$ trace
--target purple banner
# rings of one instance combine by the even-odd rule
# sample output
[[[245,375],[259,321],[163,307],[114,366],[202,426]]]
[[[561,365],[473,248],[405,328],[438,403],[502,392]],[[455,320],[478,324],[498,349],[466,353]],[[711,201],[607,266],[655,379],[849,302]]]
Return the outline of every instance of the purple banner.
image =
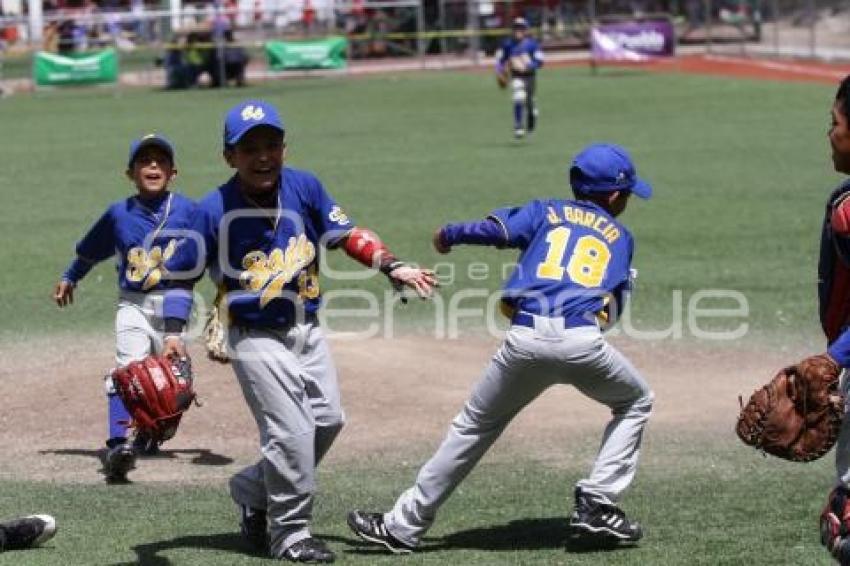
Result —
[[[672,23],[666,20],[655,20],[640,22],[629,22],[597,25],[591,31],[591,54],[594,60],[645,61],[653,58],[675,56],[675,35]]]

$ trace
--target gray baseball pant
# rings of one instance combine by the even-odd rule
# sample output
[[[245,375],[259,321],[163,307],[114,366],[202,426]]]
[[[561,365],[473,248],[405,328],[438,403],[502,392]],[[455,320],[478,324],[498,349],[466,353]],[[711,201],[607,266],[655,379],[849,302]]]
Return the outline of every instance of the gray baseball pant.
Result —
[[[485,453],[517,413],[550,386],[558,383],[572,385],[589,397],[612,408],[612,418],[605,429],[602,442],[589,478],[579,481],[577,485],[597,501],[615,503],[635,476],[643,430],[652,409],[653,394],[640,374],[626,358],[606,342],[598,327],[565,328],[558,319],[535,317],[535,329],[514,325],[508,330],[505,341],[492,359],[462,410],[453,421],[441,446],[419,472],[415,485],[402,494],[384,518],[387,529],[395,538],[415,547],[433,523],[439,508]]]
[[[229,351],[234,369],[245,399],[258,426],[262,457],[259,461],[234,475],[230,481],[230,493],[236,503],[267,511],[272,556],[278,557],[290,546],[310,536],[309,523],[311,519],[316,466],[328,450],[342,427],[344,418],[341,407],[336,372],[326,340],[317,322],[311,321],[281,330],[235,326],[229,328]]]

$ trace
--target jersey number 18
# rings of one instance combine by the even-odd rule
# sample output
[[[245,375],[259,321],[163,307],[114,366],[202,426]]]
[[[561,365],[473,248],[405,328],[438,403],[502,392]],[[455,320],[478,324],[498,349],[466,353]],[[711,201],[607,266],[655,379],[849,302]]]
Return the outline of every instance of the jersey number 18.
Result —
[[[602,283],[611,255],[609,248],[602,240],[591,235],[585,235],[578,238],[572,250],[566,268],[562,267],[571,234],[571,229],[560,225],[546,234],[546,242],[550,244],[545,259],[538,265],[536,275],[540,279],[562,280],[566,271],[572,281],[584,287],[590,288],[597,287]]]

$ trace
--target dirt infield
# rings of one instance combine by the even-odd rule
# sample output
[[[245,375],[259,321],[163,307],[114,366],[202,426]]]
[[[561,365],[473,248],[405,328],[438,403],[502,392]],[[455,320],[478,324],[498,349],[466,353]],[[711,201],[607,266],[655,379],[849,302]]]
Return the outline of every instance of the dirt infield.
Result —
[[[659,70],[670,70],[678,72],[719,76],[762,79],[767,80],[794,81],[836,84],[850,73],[850,64],[835,64],[813,61],[788,61],[735,57],[719,55],[682,56],[668,64],[660,64],[655,67]]]
[[[646,62],[636,63],[620,62],[604,63],[600,67],[625,67],[653,72],[694,74],[733,78],[739,78],[795,82],[806,82],[826,84],[836,84],[850,73],[850,63],[829,63],[820,61],[800,60],[780,60],[722,55],[697,54],[683,55],[668,59],[658,59]],[[589,58],[565,60],[556,59],[549,65],[560,67],[590,67]]]
[[[480,339],[450,341],[411,337],[391,340],[332,341],[348,423],[327,461],[331,466],[382,455],[398,457],[431,450],[439,441],[498,342]],[[106,406],[101,377],[112,361],[109,338],[82,343],[55,345],[48,355],[29,355],[25,347],[2,348],[4,364],[0,368],[0,398],[4,398],[0,439],[4,457],[0,461],[0,478],[57,481],[65,483],[102,483],[100,469],[105,433]],[[738,351],[702,352],[686,345],[625,343],[623,348],[645,375],[658,396],[650,430],[672,427],[678,430],[711,429],[731,434],[739,394],[748,395],[770,370],[788,362],[788,354],[758,356],[750,354],[743,359]],[[131,477],[138,482],[219,482],[257,457],[256,429],[229,367],[197,359],[198,391],[205,406],[189,410],[177,437],[165,445],[162,456],[143,460]],[[580,430],[595,443],[607,418],[607,411],[567,387],[556,387],[547,392],[520,415],[500,442],[503,452],[544,456],[554,448],[560,452],[570,449],[570,441]]]

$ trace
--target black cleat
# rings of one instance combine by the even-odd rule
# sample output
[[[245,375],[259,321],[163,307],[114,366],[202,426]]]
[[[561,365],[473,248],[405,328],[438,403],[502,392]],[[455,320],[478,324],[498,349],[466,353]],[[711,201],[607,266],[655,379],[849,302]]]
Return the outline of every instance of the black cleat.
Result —
[[[630,521],[619,507],[613,504],[595,502],[576,487],[575,496],[576,502],[574,511],[569,520],[569,526],[572,534],[580,538],[597,539],[601,541],[634,543],[642,538],[642,530],[638,523]]]
[[[382,514],[378,513],[367,513],[355,510],[349,513],[347,517],[347,523],[351,530],[362,539],[372,543],[382,545],[394,554],[409,554],[413,552],[414,547],[400,541],[387,531]]]
[[[155,456],[159,454],[159,443],[151,438],[143,432],[140,432],[135,435],[132,445],[137,454],[143,456]]]
[[[240,511],[240,530],[242,535],[256,550],[267,554],[269,551],[269,537],[267,527],[267,516],[266,511],[252,508],[246,505],[239,505]]]
[[[128,442],[124,442],[110,447],[107,453],[105,467],[106,479],[108,483],[128,483],[127,475],[130,470],[135,468],[136,452],[132,445]]]
[[[53,537],[56,532],[56,521],[51,515],[32,515],[0,524],[0,529],[5,533],[5,544],[0,544],[0,550],[17,550],[24,549],[39,545]]]
[[[311,537],[302,540],[288,547],[282,554],[282,558],[290,562],[313,563],[332,563],[335,559],[335,554],[328,548],[324,542],[315,538]]]

